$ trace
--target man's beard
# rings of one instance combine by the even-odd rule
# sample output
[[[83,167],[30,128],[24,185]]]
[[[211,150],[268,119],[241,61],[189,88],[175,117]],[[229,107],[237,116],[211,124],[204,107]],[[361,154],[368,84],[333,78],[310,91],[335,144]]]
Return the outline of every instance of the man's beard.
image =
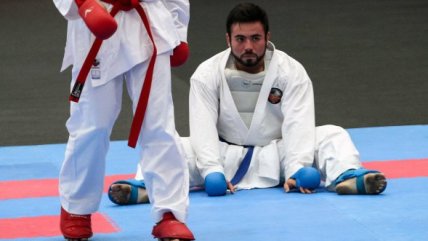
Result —
[[[258,65],[264,58],[266,50],[265,50],[261,56],[258,56],[254,53],[245,53],[240,56],[235,55],[233,52],[233,50],[231,53],[235,60],[242,65],[246,67],[254,67]],[[253,55],[256,57],[254,58],[249,58],[245,60],[243,58],[244,55]]]

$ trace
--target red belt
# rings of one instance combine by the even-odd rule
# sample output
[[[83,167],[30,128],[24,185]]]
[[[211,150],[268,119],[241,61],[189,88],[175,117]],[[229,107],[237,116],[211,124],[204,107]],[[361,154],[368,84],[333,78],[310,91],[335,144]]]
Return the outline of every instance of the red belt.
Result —
[[[145,77],[143,85],[132,123],[128,141],[128,146],[135,148],[143,122],[149,98],[153,75],[153,72],[157,54],[157,49],[155,44],[153,38],[148,19],[143,9],[138,0],[131,0],[133,6],[125,6],[119,1],[114,2],[110,15],[114,17],[120,10],[127,10],[135,8],[142,20],[153,46],[153,51]],[[70,101],[78,102],[80,97],[89,72],[103,41],[102,39],[96,38],[90,49],[88,54],[77,77],[76,81],[70,95]]]

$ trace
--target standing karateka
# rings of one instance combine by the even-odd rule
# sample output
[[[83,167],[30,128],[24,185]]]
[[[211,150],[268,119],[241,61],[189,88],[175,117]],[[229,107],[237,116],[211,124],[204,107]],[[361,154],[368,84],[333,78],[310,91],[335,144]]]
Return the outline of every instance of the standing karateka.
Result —
[[[190,139],[182,138],[189,167],[191,186],[203,186],[208,194],[213,196],[226,194],[226,190],[274,187],[282,183],[286,192],[295,189],[303,193],[311,193],[320,183],[329,190],[342,194],[378,194],[384,191],[387,183],[383,173],[362,168],[358,153],[348,133],[341,127],[330,125],[315,127],[314,95],[311,81],[302,65],[284,52],[276,49],[270,39],[268,17],[264,10],[255,4],[245,3],[238,5],[230,11],[226,25],[226,39],[229,49],[219,53],[202,63],[192,75],[189,101],[190,123]],[[140,203],[144,202],[144,181],[139,181],[144,175],[137,173],[136,180],[120,181],[112,184],[110,190],[110,199],[117,204]]]
[[[70,116],[66,124],[69,134],[69,138],[59,179],[59,187],[61,206],[61,232],[67,240],[88,240],[92,235],[91,214],[97,211],[102,197],[106,156],[108,150],[111,131],[120,111],[124,81],[133,104],[134,119],[128,144],[134,148],[138,140],[141,147],[141,166],[144,173],[147,193],[153,206],[152,211],[156,222],[152,234],[160,240],[194,240],[193,235],[184,223],[187,215],[188,204],[189,176],[187,167],[175,128],[171,88],[171,72],[170,65],[176,65],[185,60],[188,53],[186,41],[189,18],[189,2],[185,0],[116,0],[53,0],[61,14],[68,20],[67,39],[62,70],[73,64]]]

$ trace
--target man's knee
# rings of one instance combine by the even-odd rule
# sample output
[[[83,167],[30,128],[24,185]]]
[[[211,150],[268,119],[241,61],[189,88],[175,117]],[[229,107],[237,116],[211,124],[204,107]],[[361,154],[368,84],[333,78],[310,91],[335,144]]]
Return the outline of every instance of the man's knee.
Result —
[[[341,143],[346,142],[344,143],[349,142],[350,138],[350,136],[346,129],[342,127],[334,125],[324,125],[316,128],[316,136],[318,145],[324,145],[327,143],[337,142]]]
[[[329,124],[325,125],[324,125],[317,127],[317,131],[320,133],[323,133],[331,135],[335,135],[340,134],[347,133],[347,132],[343,127],[335,125]]]

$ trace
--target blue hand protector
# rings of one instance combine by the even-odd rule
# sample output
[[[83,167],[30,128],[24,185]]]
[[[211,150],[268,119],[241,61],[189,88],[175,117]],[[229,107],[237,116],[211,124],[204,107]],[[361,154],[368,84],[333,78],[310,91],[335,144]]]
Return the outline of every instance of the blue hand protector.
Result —
[[[210,196],[221,196],[226,194],[227,186],[226,180],[224,174],[219,172],[215,172],[208,174],[205,179],[205,190],[209,197]]]
[[[312,167],[303,167],[290,178],[292,178],[296,180],[296,187],[298,188],[303,187],[301,188],[312,189],[310,190],[315,189],[319,187],[321,181],[321,177],[319,171],[316,169]]]

